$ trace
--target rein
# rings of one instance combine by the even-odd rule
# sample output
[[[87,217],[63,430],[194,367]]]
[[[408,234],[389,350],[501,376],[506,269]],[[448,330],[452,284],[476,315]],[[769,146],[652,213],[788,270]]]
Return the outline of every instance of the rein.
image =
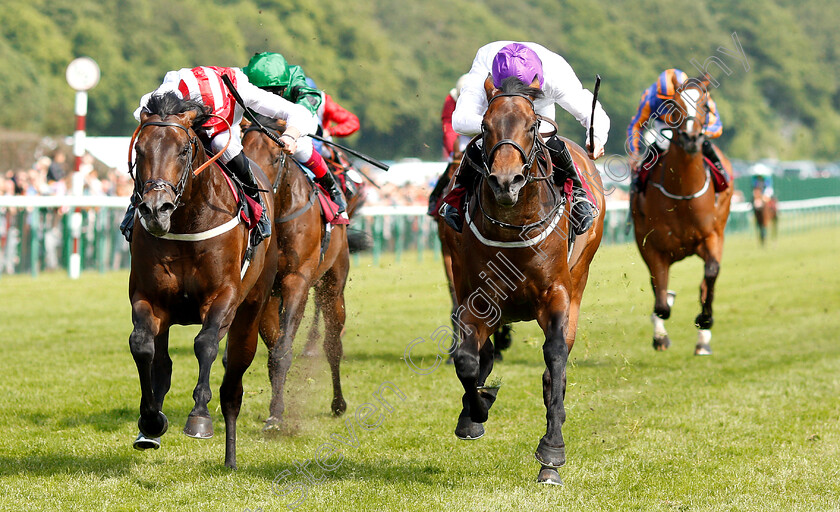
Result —
[[[709,170],[705,168],[705,164],[702,164],[705,171],[705,179],[704,184],[698,192],[688,195],[679,195],[673,194],[667,191],[664,185],[664,170],[661,176],[659,182],[651,181],[651,184],[661,192],[666,197],[676,200],[690,200],[698,198],[706,193],[710,185],[711,179],[711,175]],[[675,144],[680,145],[681,136],[687,132],[668,127],[659,130],[661,136],[669,140],[671,144]],[[687,116],[684,121],[694,120],[696,123],[697,119],[696,116]],[[703,126],[700,133],[701,137],[705,135],[705,126]],[[670,132],[670,136],[666,137],[664,133],[666,131]],[[664,158],[664,154],[661,158]]]
[[[213,163],[220,158],[230,145],[230,137],[223,149],[203,163],[197,169],[191,170],[198,155],[198,143],[197,136],[190,134],[190,128],[186,127],[179,123],[166,121],[149,121],[137,127],[132,136],[129,147],[129,172],[135,184],[134,197],[141,198],[151,191],[170,188],[175,196],[173,202],[177,207],[181,205],[180,199],[185,189],[187,179],[190,175],[197,176]],[[159,178],[146,180],[140,190],[134,171],[136,166],[132,159],[132,153],[135,141],[142,129],[148,126],[175,127],[183,130],[189,138],[189,150],[186,158],[187,162],[182,172],[177,185]],[[242,220],[238,211],[231,220],[221,225],[202,232],[185,234],[167,233],[157,238],[168,240],[196,242],[206,240],[223,234],[235,228]],[[219,118],[230,128],[229,121],[218,115],[212,113],[211,117]],[[141,223],[148,233],[145,222],[141,216]]]
[[[553,165],[551,171],[547,173],[545,167],[540,160],[535,157],[542,152],[545,162],[550,163],[551,159],[548,148],[541,139],[541,135],[552,136],[557,132],[557,125],[553,120],[537,114],[534,104],[530,97],[519,93],[503,93],[495,96],[489,100],[488,106],[497,99],[503,97],[517,97],[525,99],[531,107],[538,121],[529,130],[533,139],[531,150],[528,154],[518,143],[511,139],[503,139],[499,141],[487,152],[485,143],[487,132],[483,124],[481,133],[482,151],[482,166],[477,165],[469,155],[469,151],[464,153],[464,157],[469,165],[478,171],[480,178],[476,189],[481,190],[482,180],[487,179],[491,173],[492,159],[496,151],[503,145],[511,145],[520,153],[525,161],[522,167],[522,172],[526,177],[526,181],[523,187],[533,182],[548,181],[553,175]],[[563,214],[558,212],[565,206],[565,198],[561,198],[553,186],[549,185],[549,191],[552,197],[553,206],[546,216],[534,222],[522,225],[510,224],[497,219],[488,214],[484,208],[480,193],[476,193],[476,201],[482,217],[493,225],[503,228],[521,231],[529,230],[547,223],[552,222],[551,230]],[[544,135],[538,132],[540,121],[545,121],[553,125],[553,130]],[[505,247],[526,247],[530,245],[518,245],[524,242],[494,242],[494,246]],[[529,240],[541,239],[529,244],[532,245],[543,240],[550,230],[547,228],[542,234]],[[465,220],[470,226],[474,233],[478,233],[471,220],[467,207],[467,214]],[[535,162],[542,175],[538,176],[530,173]],[[488,246],[491,241],[477,234],[477,238]],[[477,144],[479,136],[476,136],[470,144]]]

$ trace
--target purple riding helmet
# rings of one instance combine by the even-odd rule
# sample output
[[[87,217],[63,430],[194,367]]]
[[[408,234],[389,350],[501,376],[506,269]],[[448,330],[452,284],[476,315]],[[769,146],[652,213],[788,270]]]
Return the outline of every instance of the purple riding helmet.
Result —
[[[534,78],[538,78],[541,89],[544,83],[542,63],[540,59],[532,49],[521,43],[511,43],[500,50],[496,55],[492,63],[492,75],[493,83],[496,88],[500,88],[502,83],[506,78],[514,76],[526,84],[531,84]]]

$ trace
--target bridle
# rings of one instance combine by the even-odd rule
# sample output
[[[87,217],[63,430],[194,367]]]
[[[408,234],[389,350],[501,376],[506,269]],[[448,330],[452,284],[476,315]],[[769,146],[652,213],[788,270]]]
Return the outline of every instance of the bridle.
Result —
[[[530,106],[536,118],[535,122],[528,131],[533,141],[530,152],[526,152],[516,141],[506,138],[496,142],[488,153],[486,144],[487,132],[486,126],[483,122],[480,136],[482,143],[482,167],[478,166],[469,158],[466,151],[464,156],[472,167],[478,171],[482,180],[489,178],[491,173],[492,159],[498,149],[504,145],[511,145],[520,153],[525,161],[521,170],[522,174],[526,176],[525,186],[533,182],[547,181],[553,177],[553,165],[550,172],[546,173],[544,165],[536,158],[538,154],[542,153],[547,164],[551,162],[550,152],[540,136],[550,137],[557,132],[557,126],[554,121],[537,113],[532,98],[520,93],[501,93],[491,98],[488,103],[488,108],[497,99],[503,97],[517,97],[525,99]],[[511,224],[496,219],[485,211],[481,198],[481,194],[477,194],[476,201],[483,218],[495,226],[522,231],[529,230],[554,220],[558,211],[565,206],[565,198],[558,195],[554,187],[548,186],[552,198],[553,206],[546,216],[534,222],[522,225]],[[545,121],[553,126],[553,130],[545,134],[539,132],[540,121]],[[536,160],[542,176],[535,175],[530,172]]]
[[[193,171],[194,162],[199,153],[199,143],[194,131],[179,123],[167,121],[148,121],[138,126],[132,136],[129,147],[128,163],[129,173],[135,185],[132,202],[143,198],[148,193],[152,191],[170,189],[174,195],[173,202],[176,208],[181,205],[180,200],[186,187],[187,178],[191,175],[196,176],[218,159],[227,149],[230,143],[230,138],[224,148]],[[131,159],[135,141],[141,131],[148,126],[175,127],[184,131],[189,138],[187,148],[186,163],[180,175],[177,185],[167,180],[160,178],[146,180],[140,187],[135,174],[136,163]],[[216,117],[223,120],[230,130],[230,125],[227,120],[220,116],[214,114],[210,117]]]
[[[536,113],[535,105],[530,97],[520,93],[502,93],[491,98],[488,103],[488,109],[493,102],[502,97],[519,97],[527,100],[537,120],[528,131],[533,141],[530,152],[526,153],[522,146],[512,139],[506,138],[499,141],[488,151],[486,141],[488,133],[486,126],[483,122],[481,128],[482,150],[482,167],[479,171],[483,178],[488,178],[491,173],[492,160],[496,152],[504,145],[511,145],[521,154],[524,161],[520,172],[526,176],[526,185],[534,181],[548,180],[554,172],[540,176],[536,176],[528,173],[540,151],[547,152],[547,148],[539,135],[538,129],[541,121],[545,120],[553,125],[555,134],[557,129],[556,122]],[[554,134],[549,132],[548,136]]]

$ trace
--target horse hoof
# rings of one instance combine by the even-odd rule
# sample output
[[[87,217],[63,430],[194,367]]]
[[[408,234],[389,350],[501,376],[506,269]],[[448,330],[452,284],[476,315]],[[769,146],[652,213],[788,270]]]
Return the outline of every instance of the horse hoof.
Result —
[[[266,420],[262,429],[263,433],[269,434],[278,433],[285,433],[286,429],[283,419],[275,416],[271,416]]]
[[[557,485],[562,486],[563,484],[562,480],[557,469],[549,466],[543,466],[538,475],[537,482],[550,485]]]
[[[346,412],[347,407],[345,402],[342,398],[337,398],[333,400],[331,407],[332,413],[336,416],[340,416]]]
[[[694,354],[700,356],[712,355],[712,352],[710,343],[711,339],[711,331],[708,329],[699,329],[698,332],[698,340],[696,345]]]
[[[145,437],[142,433],[138,433],[137,439],[133,442],[133,448],[141,451],[149,449],[159,449],[161,444],[160,441],[160,437],[153,438]]]
[[[212,423],[212,419],[208,417],[194,416],[189,416],[183,431],[185,435],[193,438],[204,439],[210,438],[214,435]]]
[[[548,445],[543,438],[541,440],[535,453],[535,457],[543,466],[547,466],[553,468],[558,468],[564,465],[566,460],[565,453],[565,446],[563,445],[556,447]]]
[[[312,349],[314,350],[304,350],[301,354],[302,357],[311,358],[317,357],[319,355],[318,354],[317,350]]]
[[[660,338],[654,337],[653,342],[653,348],[657,351],[665,351],[670,347],[671,343],[670,338],[666,336]]]
[[[481,438],[485,434],[485,430],[482,424],[473,422],[468,416],[460,416],[455,431],[455,436],[462,440],[475,440]]]
[[[694,355],[699,356],[707,356],[712,355],[712,350],[710,344],[702,344],[698,343],[695,348]]]
[[[162,411],[158,411],[158,417],[150,422],[146,422],[142,416],[138,419],[138,427],[141,434],[148,438],[159,438],[168,430],[168,419]]]

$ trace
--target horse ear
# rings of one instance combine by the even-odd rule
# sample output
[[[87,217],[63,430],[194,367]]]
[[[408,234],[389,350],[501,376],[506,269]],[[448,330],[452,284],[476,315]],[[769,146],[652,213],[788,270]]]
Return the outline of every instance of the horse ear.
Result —
[[[678,81],[678,78],[676,73],[672,73],[674,74],[671,74],[671,79],[672,89],[675,93],[676,92],[680,90],[680,85]]]
[[[144,109],[142,109],[140,113],[140,124],[145,124],[151,115],[149,112]]]
[[[487,96],[488,101],[500,91],[500,90],[495,87],[492,80],[492,78],[489,74],[485,80],[484,85],[485,92]]]

